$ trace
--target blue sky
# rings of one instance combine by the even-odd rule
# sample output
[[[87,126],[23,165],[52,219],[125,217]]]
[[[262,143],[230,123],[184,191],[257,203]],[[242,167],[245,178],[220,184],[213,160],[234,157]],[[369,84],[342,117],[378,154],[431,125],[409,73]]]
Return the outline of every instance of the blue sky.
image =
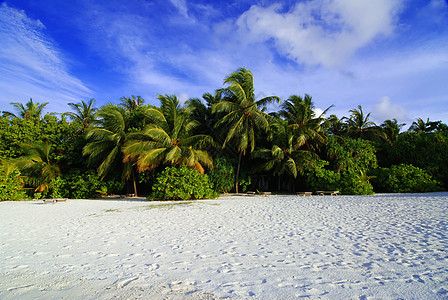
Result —
[[[361,105],[378,124],[393,117],[409,125],[418,117],[448,122],[448,4],[446,0],[325,0],[303,1],[191,1],[187,0],[153,1],[84,0],[62,1],[7,0],[0,3],[0,110],[12,110],[10,102],[26,102],[31,98],[38,103],[49,102],[47,111],[65,112],[69,110],[67,103],[95,98],[98,106],[111,102],[118,103],[122,96],[141,95],[147,103],[158,104],[157,94],[175,94],[184,101],[191,97],[198,97],[222,87],[225,76],[241,67],[249,68],[254,74],[257,97],[276,95],[285,100],[291,95],[311,94],[318,110],[335,104],[329,112],[340,117],[349,115],[349,110]]]

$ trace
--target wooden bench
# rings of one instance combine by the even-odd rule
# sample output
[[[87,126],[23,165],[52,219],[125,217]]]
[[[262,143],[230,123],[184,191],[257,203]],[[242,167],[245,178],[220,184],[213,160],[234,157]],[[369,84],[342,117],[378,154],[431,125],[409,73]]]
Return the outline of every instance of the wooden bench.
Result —
[[[311,196],[312,194],[312,192],[297,192],[297,195],[300,196]]]
[[[322,196],[326,195],[335,196],[339,194],[339,191],[316,191],[317,194]]]
[[[55,203],[61,202],[65,202],[69,199],[65,198],[56,198],[54,199],[42,199],[43,203],[43,204],[50,203],[54,204]]]
[[[259,195],[264,196],[269,196],[273,193],[269,192],[260,192]]]

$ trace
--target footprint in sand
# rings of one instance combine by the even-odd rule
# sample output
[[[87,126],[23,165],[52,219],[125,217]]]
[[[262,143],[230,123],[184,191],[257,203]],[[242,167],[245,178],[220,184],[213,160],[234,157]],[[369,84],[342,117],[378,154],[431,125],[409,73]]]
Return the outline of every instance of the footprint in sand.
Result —
[[[14,267],[10,269],[12,270],[19,270],[27,268],[29,268],[29,265],[19,265],[18,266],[14,266]]]
[[[159,264],[145,264],[146,268],[150,271],[152,271],[156,270],[160,268]]]
[[[138,279],[140,277],[134,277],[130,278],[120,281],[117,285],[118,288],[122,288],[126,286],[132,282]]]

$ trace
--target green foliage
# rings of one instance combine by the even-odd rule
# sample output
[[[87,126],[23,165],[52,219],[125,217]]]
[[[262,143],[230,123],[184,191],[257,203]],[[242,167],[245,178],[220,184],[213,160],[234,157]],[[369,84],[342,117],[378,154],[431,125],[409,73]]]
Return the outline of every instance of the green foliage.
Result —
[[[324,166],[328,165],[329,163],[325,161],[319,161],[319,163],[313,168],[307,172],[306,181],[307,185],[314,191],[321,190],[340,190],[341,174],[324,168]]]
[[[231,74],[224,80],[224,84],[228,84],[228,87],[222,90],[224,96],[223,100],[213,105],[212,112],[218,114],[222,113],[223,117],[215,124],[215,128],[219,128],[227,133],[224,141],[222,147],[225,148],[227,143],[232,141],[234,146],[239,153],[238,164],[236,172],[235,189],[236,193],[238,193],[239,176],[242,157],[248,152],[250,153],[255,150],[256,133],[266,133],[269,129],[268,115],[264,111],[268,103],[276,102],[280,102],[280,98],[276,96],[271,96],[256,100],[253,82],[253,74],[245,68],[241,68]]]
[[[347,134],[351,137],[356,138],[360,138],[373,140],[375,139],[384,137],[383,132],[380,127],[376,125],[373,121],[369,121],[370,113],[366,114],[364,113],[361,105],[358,105],[358,108],[350,110],[351,114],[350,118],[346,119],[347,129]]]
[[[377,166],[376,150],[372,142],[366,140],[346,138],[342,139],[338,139],[333,136],[328,138],[327,155],[330,160],[330,166],[335,172],[347,171],[351,173],[358,173],[362,172],[366,173],[372,169],[376,168]]]
[[[251,185],[252,181],[251,182],[251,177],[246,175],[247,176],[242,176],[242,177],[239,181],[239,186],[241,186],[243,192],[246,192],[248,187]]]
[[[23,190],[23,183],[20,177],[20,172],[14,170],[9,174],[5,176],[0,176],[0,201],[14,201],[21,200],[25,198],[25,194]]]
[[[75,199],[86,199],[95,197],[98,193],[101,194],[105,193],[107,194],[118,193],[122,191],[124,187],[123,183],[116,181],[101,181],[100,176],[93,171],[83,173],[76,171],[63,176],[60,176],[53,180],[52,187],[51,197],[56,198],[61,197]]]
[[[368,172],[377,167],[377,162],[375,152],[375,148],[369,140],[346,138],[342,139],[332,136],[328,138],[327,155],[331,162],[324,161],[316,162],[315,166],[309,166],[306,181],[308,186],[314,190],[339,190],[343,194],[373,194],[373,188],[369,181]]]
[[[257,175],[278,176],[279,190],[283,179],[304,176],[309,186],[315,190],[338,190],[346,194],[371,194],[372,190],[368,175],[376,175],[373,181],[378,191],[429,191],[438,189],[437,182],[441,182],[448,190],[448,126],[440,121],[432,122],[418,119],[409,132],[399,134],[402,125],[395,120],[387,120],[380,126],[376,126],[363,111],[361,106],[350,111],[351,115],[340,119],[333,115],[326,121],[323,114],[316,116],[311,96],[291,96],[281,107],[280,111],[266,114],[266,104],[281,100],[275,96],[260,99],[255,96],[253,76],[249,70],[242,68],[226,77],[224,83],[227,87],[216,90],[215,94],[204,94],[204,100],[192,99],[183,108],[175,96],[159,96],[160,107],[144,105],[141,97],[123,97],[120,105],[108,104],[95,113],[94,100],[69,105],[73,111],[57,117],[55,113],[42,114],[47,103],[11,103],[15,114],[5,111],[0,118],[0,168],[1,194],[6,195],[16,183],[7,175],[13,170],[21,170],[20,180],[24,181],[30,196],[37,191],[34,197],[49,197],[90,198],[99,193],[104,194],[121,192],[124,186],[121,180],[137,180],[149,191],[158,173],[166,166],[186,165],[203,173],[212,168],[212,157],[224,156],[236,158],[233,164],[225,160],[215,159],[215,169],[209,172],[210,183],[195,189],[197,196],[184,191],[180,198],[199,198],[208,193],[205,189],[213,185],[218,193],[240,188],[245,191],[251,183],[248,173],[257,171]],[[381,169],[372,173],[378,167],[377,157],[382,168],[404,163],[421,169],[405,166],[403,170]],[[302,188],[304,182],[291,180],[296,186]],[[98,167],[98,173],[104,181],[89,168]],[[376,141],[375,145],[365,139]],[[16,198],[12,193],[8,199]],[[174,190],[179,189],[176,181]]]
[[[370,182],[370,177],[366,175],[366,174],[362,172],[358,173],[354,172],[342,172],[340,186],[340,190],[342,194],[358,195],[367,195],[374,194],[373,186]]]
[[[50,142],[57,151],[58,155],[65,155],[67,147],[70,147],[73,139],[76,138],[76,133],[81,128],[76,124],[69,124],[64,118],[60,120],[56,117],[48,114],[42,119],[37,120],[33,119],[10,118],[4,117],[0,117],[0,157],[7,158],[16,158],[24,154],[20,144],[28,143]]]
[[[407,132],[398,136],[398,139],[388,154],[388,160],[390,165],[403,163],[406,164],[410,164],[425,170],[437,180],[443,183],[445,188],[448,188],[448,136],[447,132],[421,133],[415,133]]]
[[[35,192],[42,192],[44,193],[51,188],[52,180],[60,174],[60,167],[52,159],[54,151],[52,148],[52,144],[47,142],[43,143],[21,144],[24,154],[24,155],[16,160],[16,165],[20,170],[24,176],[25,182],[28,186],[35,188]]]
[[[227,158],[223,157],[220,157],[214,160],[214,169],[210,171],[208,175],[211,183],[212,183],[216,192],[221,193],[226,193],[230,191],[234,187],[235,181],[235,172],[234,168]]]
[[[153,197],[163,200],[185,200],[192,199],[215,198],[219,195],[214,191],[207,175],[202,175],[197,171],[184,166],[180,166],[178,167],[169,167],[159,174],[153,187]]]
[[[323,190],[338,190],[343,194],[362,195],[373,194],[373,188],[369,181],[369,177],[364,172],[354,171],[348,171],[346,170],[339,173],[331,170],[323,168],[329,164],[325,161],[320,161],[316,166],[307,172],[306,181],[307,185],[314,191]]]
[[[201,149],[207,144],[212,142],[211,136],[201,135],[193,135],[193,130],[199,123],[190,120],[188,110],[181,108],[179,101],[176,96],[165,95],[167,96],[158,95],[161,102],[161,108],[155,108],[147,109],[146,113],[153,123],[147,126],[141,131],[129,135],[128,140],[123,149],[126,162],[136,162],[139,172],[156,168],[163,165],[175,166],[178,165],[185,165],[204,173],[204,167],[212,167],[212,160],[208,152]]]
[[[432,176],[425,171],[417,167],[406,164],[401,164],[399,165],[394,165],[389,168],[378,168],[373,174],[375,176],[372,181],[377,191],[381,192],[404,193],[410,192],[411,193],[440,191],[440,185],[437,181],[432,179]]]

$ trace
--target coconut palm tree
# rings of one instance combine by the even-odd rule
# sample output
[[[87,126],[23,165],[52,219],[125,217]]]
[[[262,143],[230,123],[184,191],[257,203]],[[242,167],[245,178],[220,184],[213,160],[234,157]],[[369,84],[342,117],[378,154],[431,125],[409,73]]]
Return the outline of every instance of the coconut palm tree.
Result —
[[[96,120],[95,113],[97,109],[93,107],[96,99],[90,99],[87,103],[83,101],[80,103],[68,103],[74,112],[67,112],[63,114],[69,116],[73,120],[77,122],[82,125],[84,133],[90,125],[94,124]]]
[[[13,171],[18,170],[17,164],[15,160],[3,158],[0,158],[0,176],[4,176],[5,177],[11,174]]]
[[[100,109],[96,114],[98,118],[98,126],[89,128],[86,135],[87,143],[83,150],[83,155],[89,156],[88,162],[92,164],[99,164],[97,171],[101,178],[103,179],[114,170],[122,170],[122,179],[127,180],[132,178],[134,190],[134,195],[137,196],[137,190],[135,176],[132,166],[132,162],[123,162],[124,157],[122,152],[122,148],[129,132],[129,116],[125,109],[116,105],[108,104]]]
[[[282,109],[279,113],[279,115],[287,120],[296,137],[296,142],[298,147],[304,146],[306,150],[311,151],[313,147],[320,143],[324,143],[326,138],[321,124],[325,121],[324,114],[334,106],[329,107],[317,117],[314,110],[315,108],[311,96],[306,93],[304,98],[293,94],[289,99],[282,104]]]
[[[384,133],[384,137],[386,142],[391,146],[393,146],[393,145],[398,138],[399,135],[402,128],[405,124],[398,124],[398,122],[395,118],[393,119],[384,121],[381,125],[381,127]]]
[[[378,138],[378,137],[382,138],[383,134],[380,127],[377,126],[373,121],[369,121],[370,113],[366,115],[364,113],[361,105],[358,105],[359,108],[350,110],[351,114],[350,118],[346,118],[347,127],[348,135],[353,138],[372,139]]]
[[[336,115],[330,115],[330,117],[326,119],[322,125],[325,131],[330,134],[338,136],[343,136],[347,134],[347,124],[343,122],[343,118],[339,119]]]
[[[140,107],[142,107],[144,102],[144,99],[139,96],[135,97],[136,96],[133,96],[129,97],[124,97],[119,100],[121,101],[120,106],[122,107],[128,112],[130,112],[139,108]]]
[[[213,131],[213,127],[219,119],[217,115],[212,113],[212,106],[220,102],[222,98],[222,90],[216,90],[215,95],[208,93],[203,94],[202,98],[205,100],[205,104],[201,99],[197,98],[188,99],[187,104],[188,108],[191,113],[191,119],[196,121],[200,123],[196,128],[196,132],[204,134],[212,135]]]
[[[271,139],[272,147],[270,148],[263,148],[255,150],[252,155],[255,158],[261,158],[264,162],[259,165],[255,170],[273,171],[273,175],[278,177],[278,191],[280,191],[281,185],[281,176],[286,174],[295,179],[299,173],[303,173],[305,167],[305,163],[313,157],[313,153],[305,150],[300,150],[298,145],[292,128],[285,119],[275,119],[272,123],[270,132],[272,133]]]
[[[36,187],[35,192],[43,192],[51,188],[51,181],[60,175],[60,168],[52,159],[52,147],[51,143],[39,143],[27,144],[25,143],[21,145],[25,155],[17,159],[15,163],[24,176],[26,184]]]
[[[437,129],[438,125],[439,125],[440,121],[430,121],[428,117],[426,121],[425,121],[421,118],[417,118],[417,120],[413,122],[408,131],[413,132],[417,132],[426,133],[431,132]]]
[[[12,105],[17,109],[18,115],[15,114],[10,112],[4,111],[3,114],[5,116],[9,116],[13,118],[17,118],[30,119],[34,118],[39,119],[43,116],[42,115],[43,110],[48,103],[48,102],[42,104],[38,103],[34,103],[32,98],[30,98],[30,99],[25,105],[25,106],[21,103],[18,102],[10,103]]]
[[[227,88],[223,89],[224,99],[214,105],[212,111],[215,113],[223,113],[223,117],[216,123],[215,127],[225,126],[227,133],[222,147],[225,148],[227,143],[231,140],[234,142],[239,152],[235,188],[237,194],[238,192],[238,185],[241,162],[242,157],[248,152],[253,152],[255,148],[255,140],[256,132],[267,132],[269,128],[268,115],[262,111],[268,103],[281,101],[277,96],[270,96],[257,100],[254,93],[253,74],[245,68],[241,68],[231,74],[224,80],[224,84],[228,84]]]
[[[212,160],[207,151],[201,150],[205,145],[212,142],[211,136],[205,135],[194,135],[193,131],[199,123],[189,118],[189,108],[185,109],[180,107],[177,97],[172,95],[159,95],[158,98],[161,102],[160,108],[150,108],[145,111],[152,123],[148,125],[140,132],[130,134],[123,151],[125,155],[125,161],[132,162],[136,162],[139,172],[153,169],[160,165],[167,165],[171,166],[180,165],[185,165],[204,174],[204,167],[212,168]]]

